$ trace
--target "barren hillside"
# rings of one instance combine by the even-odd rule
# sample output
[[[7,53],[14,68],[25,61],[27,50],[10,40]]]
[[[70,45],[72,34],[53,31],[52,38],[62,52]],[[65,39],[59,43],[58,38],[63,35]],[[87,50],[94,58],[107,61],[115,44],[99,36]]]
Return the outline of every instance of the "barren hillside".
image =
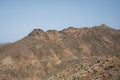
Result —
[[[77,28],[71,27],[61,30],[62,31],[51,30],[44,32],[43,30],[39,29],[34,29],[32,32],[22,39],[13,43],[3,46],[0,49],[0,80],[120,80],[120,30],[116,30],[111,28],[104,24],[90,28]]]

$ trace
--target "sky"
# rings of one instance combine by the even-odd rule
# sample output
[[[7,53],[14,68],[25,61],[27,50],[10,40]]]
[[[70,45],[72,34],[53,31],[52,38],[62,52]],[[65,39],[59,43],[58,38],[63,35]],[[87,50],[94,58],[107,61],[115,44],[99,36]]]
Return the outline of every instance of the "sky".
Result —
[[[0,43],[11,42],[17,41],[17,40],[21,39],[29,34],[33,29],[38,28],[39,28],[45,31],[51,29],[61,30],[68,27],[75,27],[79,28],[84,27],[88,27],[97,26],[102,24],[106,24],[111,27],[116,29],[120,29],[120,0],[0,0]]]

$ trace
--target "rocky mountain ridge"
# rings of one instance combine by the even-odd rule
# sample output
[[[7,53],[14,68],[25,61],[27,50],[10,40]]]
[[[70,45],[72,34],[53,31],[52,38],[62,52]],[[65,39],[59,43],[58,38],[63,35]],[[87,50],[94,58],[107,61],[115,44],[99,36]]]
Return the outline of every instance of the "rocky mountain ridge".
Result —
[[[10,44],[1,47],[0,50],[0,80],[82,80],[112,80],[116,80],[119,78],[120,70],[120,62],[119,64],[120,58],[120,30],[116,30],[111,28],[104,24],[90,28],[77,28],[71,27],[61,30],[62,31],[52,30],[44,31],[40,29],[35,29],[27,36],[20,40]]]

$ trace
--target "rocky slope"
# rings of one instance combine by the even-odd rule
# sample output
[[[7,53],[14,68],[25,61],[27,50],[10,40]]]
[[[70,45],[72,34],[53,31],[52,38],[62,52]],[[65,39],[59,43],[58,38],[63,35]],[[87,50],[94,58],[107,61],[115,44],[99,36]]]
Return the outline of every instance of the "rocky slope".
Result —
[[[116,30],[108,27],[107,25],[103,24],[104,25],[97,26],[90,28],[76,28],[70,27],[66,29],[60,30],[62,31],[51,30],[44,32],[45,31],[39,29],[35,29],[27,36],[20,40],[11,44],[6,45],[1,47],[0,50],[0,80],[119,80],[120,76],[120,30]]]

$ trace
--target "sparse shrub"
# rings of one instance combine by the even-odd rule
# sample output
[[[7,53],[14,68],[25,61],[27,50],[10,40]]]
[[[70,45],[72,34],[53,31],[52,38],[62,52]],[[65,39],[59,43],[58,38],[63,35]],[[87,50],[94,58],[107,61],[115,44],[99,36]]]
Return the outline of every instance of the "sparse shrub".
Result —
[[[110,64],[110,65],[104,67],[104,70],[108,70],[114,68],[116,66],[114,64]]]
[[[114,68],[115,66],[116,65],[112,64],[108,66],[110,68]]]
[[[96,74],[97,71],[95,70],[93,70],[93,74]]]

